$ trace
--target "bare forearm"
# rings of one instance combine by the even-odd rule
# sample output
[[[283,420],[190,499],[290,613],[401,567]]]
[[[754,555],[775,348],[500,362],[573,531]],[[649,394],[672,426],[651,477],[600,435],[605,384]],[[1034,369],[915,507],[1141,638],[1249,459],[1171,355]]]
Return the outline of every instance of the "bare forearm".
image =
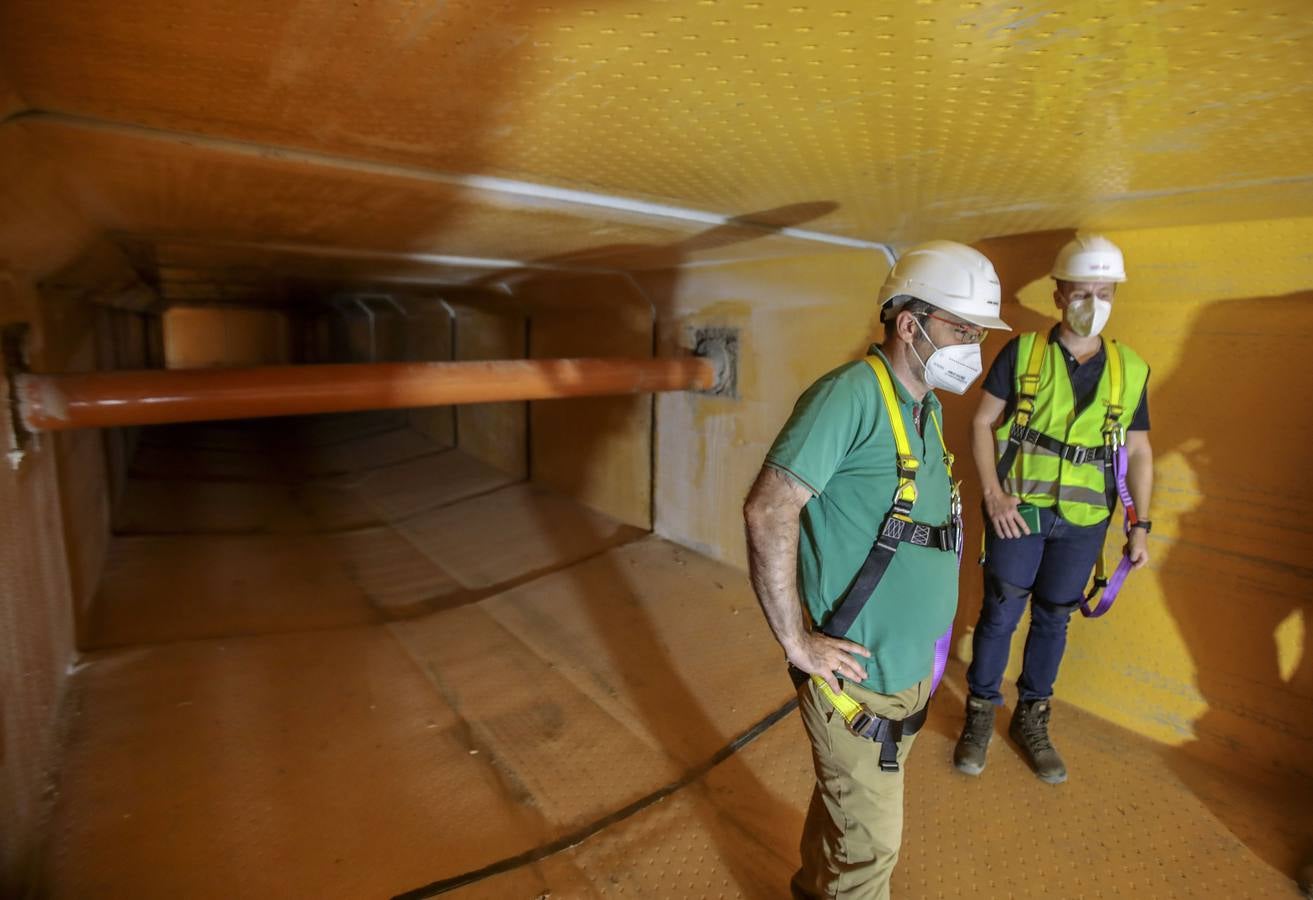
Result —
[[[801,643],[806,631],[797,589],[797,548],[799,533],[799,520],[795,511],[788,509],[771,509],[747,515],[747,538],[750,579],[760,605],[772,631],[786,653],[792,655]]]
[[[852,641],[832,638],[821,633],[807,631],[797,587],[798,543],[802,510],[811,498],[810,490],[775,467],[765,466],[754,483],[744,506],[751,582],[769,625],[791,664],[805,672],[823,678],[832,690],[841,690],[840,677],[864,681],[867,673],[857,658],[871,656],[866,648]]]
[[[998,477],[995,456],[995,444],[992,426],[988,423],[973,419],[971,447],[973,457],[983,494],[987,496],[1003,494],[1003,489]]]

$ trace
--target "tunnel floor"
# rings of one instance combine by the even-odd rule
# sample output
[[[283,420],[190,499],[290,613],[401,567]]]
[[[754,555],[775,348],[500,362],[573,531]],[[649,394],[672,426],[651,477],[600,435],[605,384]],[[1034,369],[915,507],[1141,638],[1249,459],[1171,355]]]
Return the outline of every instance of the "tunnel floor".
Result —
[[[785,896],[813,775],[782,663],[742,573],[430,442],[393,416],[346,416],[302,421],[163,428],[144,432],[115,525],[116,535],[73,682],[71,720],[44,876],[51,897],[230,898],[438,896],[504,898]],[[1293,802],[1235,774],[1196,763],[1074,708],[1057,704],[1054,731],[1073,775],[1057,788],[1034,779],[1007,738],[1004,715],[983,777],[962,777],[949,765],[962,705],[962,672],[954,667],[908,766],[907,837],[893,892],[900,897],[1294,897],[1290,872],[1297,852]]]

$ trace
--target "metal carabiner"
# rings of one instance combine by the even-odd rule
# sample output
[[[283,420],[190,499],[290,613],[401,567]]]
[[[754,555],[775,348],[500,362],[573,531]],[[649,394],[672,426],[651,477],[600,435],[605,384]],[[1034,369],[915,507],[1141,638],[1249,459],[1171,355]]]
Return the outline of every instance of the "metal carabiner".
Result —
[[[1126,439],[1126,429],[1122,424],[1118,423],[1108,430],[1105,438],[1105,442],[1111,451],[1116,451],[1125,445]]]

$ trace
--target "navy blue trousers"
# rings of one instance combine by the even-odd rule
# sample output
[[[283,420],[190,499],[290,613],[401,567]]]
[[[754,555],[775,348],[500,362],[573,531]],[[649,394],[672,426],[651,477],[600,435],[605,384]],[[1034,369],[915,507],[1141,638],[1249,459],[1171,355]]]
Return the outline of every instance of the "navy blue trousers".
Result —
[[[1066,645],[1069,619],[1082,597],[1105,540],[1109,520],[1093,526],[1075,526],[1048,508],[1040,508],[1040,531],[1014,540],[995,537],[986,521],[986,560],[984,570],[984,599],[973,639],[973,660],[967,675],[970,694],[1002,705],[1000,686],[1008,662],[1011,639],[1029,599],[1031,607],[1031,620],[1024,651],[1022,673],[1017,685],[1021,702],[1050,698]]]

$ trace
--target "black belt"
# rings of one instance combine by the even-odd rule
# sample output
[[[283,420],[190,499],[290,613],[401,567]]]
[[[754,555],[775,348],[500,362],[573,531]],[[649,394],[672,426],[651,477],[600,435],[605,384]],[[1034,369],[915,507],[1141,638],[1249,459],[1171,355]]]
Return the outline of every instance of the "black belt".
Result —
[[[1014,440],[1018,443],[1030,443],[1054,453],[1067,462],[1077,465],[1088,463],[1105,463],[1111,459],[1112,454],[1107,446],[1089,447],[1065,443],[1032,428],[1015,427],[1009,437],[1009,442]]]

